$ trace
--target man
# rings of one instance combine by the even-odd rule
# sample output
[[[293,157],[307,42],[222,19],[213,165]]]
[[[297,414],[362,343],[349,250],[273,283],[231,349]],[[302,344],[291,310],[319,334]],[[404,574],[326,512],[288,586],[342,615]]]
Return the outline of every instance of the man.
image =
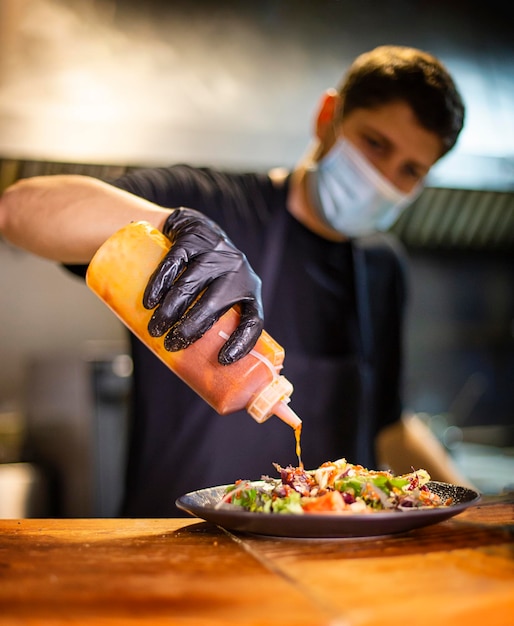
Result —
[[[57,176],[20,181],[5,192],[0,211],[0,230],[15,244],[82,272],[96,250],[107,237],[131,220],[145,220],[162,230],[174,243],[169,256],[152,277],[145,295],[145,307],[155,308],[148,331],[164,338],[168,350],[180,349],[199,337],[227,307],[237,303],[241,308],[241,325],[218,357],[226,365],[251,350],[263,324],[286,351],[284,373],[295,386],[291,406],[303,421],[302,452],[306,468],[340,457],[371,467],[375,466],[374,443],[378,432],[401,419],[401,350],[405,284],[402,255],[395,241],[378,231],[386,230],[421,190],[425,176],[436,161],[454,146],[463,124],[464,107],[451,77],[435,57],[415,49],[385,46],[359,56],[337,90],[329,90],[322,96],[315,120],[315,139],[312,148],[291,173],[241,174],[179,166],[136,171],[109,185],[87,177]],[[296,464],[292,430],[274,417],[259,426],[245,413],[219,417],[132,336],[134,364],[134,405],[124,515],[157,517],[177,514],[174,498],[188,491],[272,472],[272,462]],[[203,293],[196,306],[188,308]]]

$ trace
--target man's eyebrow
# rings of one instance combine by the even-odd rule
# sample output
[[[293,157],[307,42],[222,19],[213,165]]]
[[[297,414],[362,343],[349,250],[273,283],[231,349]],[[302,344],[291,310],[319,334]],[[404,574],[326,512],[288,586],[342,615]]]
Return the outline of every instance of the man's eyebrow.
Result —
[[[380,138],[382,140],[389,146],[393,146],[394,142],[393,141],[389,139],[389,137],[380,130],[375,128],[375,127],[367,125],[363,125],[363,132],[372,134],[376,137]]]

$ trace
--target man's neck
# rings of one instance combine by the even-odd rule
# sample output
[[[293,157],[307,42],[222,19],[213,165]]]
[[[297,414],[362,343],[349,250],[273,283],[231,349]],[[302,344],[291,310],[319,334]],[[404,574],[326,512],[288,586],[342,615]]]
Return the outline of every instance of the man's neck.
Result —
[[[318,215],[309,198],[307,187],[306,164],[301,164],[292,172],[291,176],[287,200],[287,209],[294,218],[310,230],[321,237],[330,241],[339,242],[344,241],[348,238],[326,226]]]

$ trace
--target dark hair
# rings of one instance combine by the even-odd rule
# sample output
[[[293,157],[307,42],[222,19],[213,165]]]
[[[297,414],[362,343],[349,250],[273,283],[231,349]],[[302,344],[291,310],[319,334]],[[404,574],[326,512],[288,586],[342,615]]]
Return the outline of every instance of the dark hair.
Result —
[[[354,62],[338,87],[338,91],[342,98],[342,103],[338,118],[343,119],[353,110],[360,108],[373,108],[397,100],[406,101],[412,108],[419,122],[424,128],[437,134],[442,141],[443,149],[441,156],[449,151],[455,144],[464,122],[464,104],[451,76],[442,63],[429,53],[409,47],[393,46],[381,46],[359,56]]]

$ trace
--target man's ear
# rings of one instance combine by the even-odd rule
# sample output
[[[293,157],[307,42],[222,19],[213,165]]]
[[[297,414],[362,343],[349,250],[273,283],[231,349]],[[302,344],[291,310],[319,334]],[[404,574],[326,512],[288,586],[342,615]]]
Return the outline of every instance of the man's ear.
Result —
[[[341,98],[335,89],[326,90],[320,99],[317,112],[315,129],[316,135],[321,142],[334,139],[334,118],[339,107]]]

